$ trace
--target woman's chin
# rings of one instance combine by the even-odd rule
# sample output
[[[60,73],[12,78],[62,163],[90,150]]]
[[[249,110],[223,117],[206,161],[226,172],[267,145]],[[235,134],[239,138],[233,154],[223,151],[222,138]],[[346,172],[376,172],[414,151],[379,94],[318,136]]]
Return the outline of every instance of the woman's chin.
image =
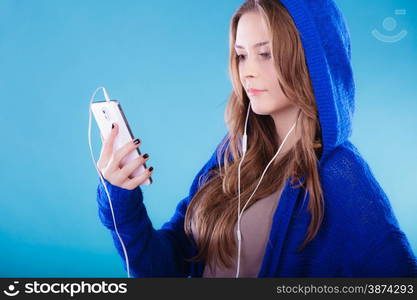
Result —
[[[251,108],[253,112],[259,115],[269,115],[275,110],[270,107],[266,105],[262,105],[261,103],[255,103],[259,100],[251,100]]]
[[[252,98],[251,100],[250,98],[251,104],[251,110],[255,113],[259,115],[270,115],[280,113],[284,113],[290,110],[296,109],[295,106],[294,106],[289,103],[283,103],[277,106],[276,103],[273,105],[269,102],[264,99],[257,98]]]

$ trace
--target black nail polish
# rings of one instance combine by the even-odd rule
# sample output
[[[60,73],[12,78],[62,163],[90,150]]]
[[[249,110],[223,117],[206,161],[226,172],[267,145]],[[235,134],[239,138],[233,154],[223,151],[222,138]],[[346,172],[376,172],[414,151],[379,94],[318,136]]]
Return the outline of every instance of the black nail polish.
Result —
[[[114,128],[114,124],[112,124],[112,130]]]
[[[134,142],[134,144],[139,144],[140,143],[140,139],[135,139]]]
[[[153,169],[153,167],[150,167],[149,169],[150,173]]]
[[[147,153],[143,155],[143,159],[144,157],[145,159],[149,157],[149,155]]]

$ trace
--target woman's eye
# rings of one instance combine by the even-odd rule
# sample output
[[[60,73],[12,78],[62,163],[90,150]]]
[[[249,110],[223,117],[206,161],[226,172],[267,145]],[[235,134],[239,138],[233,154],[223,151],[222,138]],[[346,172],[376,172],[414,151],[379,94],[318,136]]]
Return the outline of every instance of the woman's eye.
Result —
[[[271,53],[267,52],[263,53],[258,54],[265,58],[269,58],[271,57]],[[239,61],[245,59],[245,55],[238,55],[236,56]]]

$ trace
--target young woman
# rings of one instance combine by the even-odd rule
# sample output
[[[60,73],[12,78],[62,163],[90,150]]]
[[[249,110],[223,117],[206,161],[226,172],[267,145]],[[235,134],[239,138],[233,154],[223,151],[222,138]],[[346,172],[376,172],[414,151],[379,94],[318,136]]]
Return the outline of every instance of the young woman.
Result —
[[[140,186],[150,173],[132,179],[128,176],[144,162],[143,158],[122,168],[118,168],[120,160],[137,146],[132,141],[113,155],[110,150],[118,129],[117,124],[110,137],[103,141],[103,148],[98,165],[112,200],[118,231],[123,238],[123,247],[116,234],[107,196],[101,182],[97,188],[100,220],[113,234],[115,246],[123,258],[125,249],[129,259],[129,270],[136,277],[417,277],[417,263],[408,241],[400,227],[386,195],[374,177],[370,168],[349,139],[354,108],[354,83],[350,61],[351,53],[349,34],[342,15],[332,0],[247,0],[233,15],[230,25],[230,72],[233,88],[225,113],[228,132],[193,181],[188,197],[179,202],[173,217],[158,230],[154,229],[146,211]]]

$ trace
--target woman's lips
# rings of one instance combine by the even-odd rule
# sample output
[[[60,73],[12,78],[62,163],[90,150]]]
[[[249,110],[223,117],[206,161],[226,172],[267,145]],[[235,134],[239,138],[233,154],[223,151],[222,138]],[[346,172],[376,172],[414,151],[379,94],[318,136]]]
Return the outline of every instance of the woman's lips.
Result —
[[[254,89],[250,88],[252,89],[248,89],[248,94],[253,95],[257,95],[261,93],[266,91],[267,90],[262,90]]]

